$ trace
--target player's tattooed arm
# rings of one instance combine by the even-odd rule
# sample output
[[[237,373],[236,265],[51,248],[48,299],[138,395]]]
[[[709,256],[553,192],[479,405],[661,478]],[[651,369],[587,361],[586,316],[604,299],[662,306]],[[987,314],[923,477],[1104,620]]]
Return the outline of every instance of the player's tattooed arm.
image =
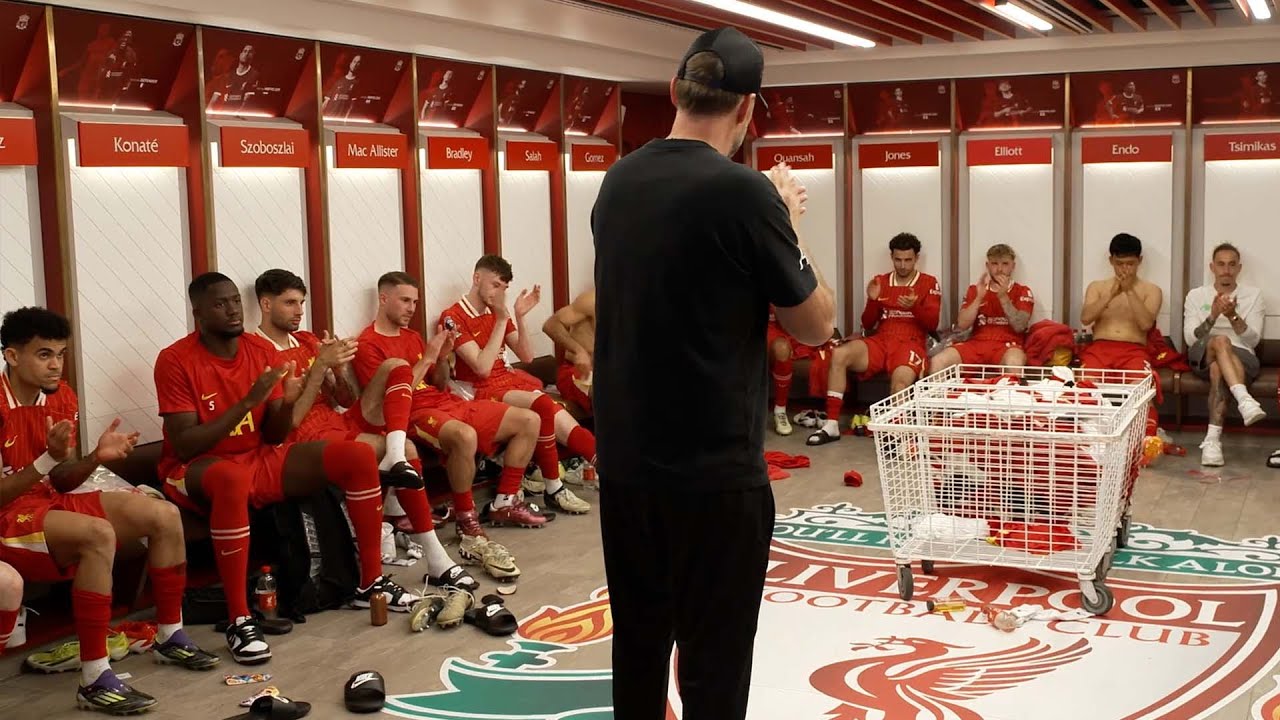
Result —
[[[1024,333],[1029,325],[1030,313],[1015,307],[1007,294],[999,294],[998,299],[1013,331],[1017,333]]]

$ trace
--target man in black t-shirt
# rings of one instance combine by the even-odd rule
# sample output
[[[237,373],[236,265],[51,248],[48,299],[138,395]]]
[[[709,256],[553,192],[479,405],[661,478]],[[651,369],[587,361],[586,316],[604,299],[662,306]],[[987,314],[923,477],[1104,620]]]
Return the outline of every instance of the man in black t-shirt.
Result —
[[[670,87],[677,113],[671,134],[625,156],[606,173],[591,219],[596,248],[597,315],[594,386],[604,553],[614,624],[614,717],[618,720],[661,720],[665,715],[667,669],[673,641],[677,648],[685,720],[745,718],[755,632],[774,518],[774,502],[762,453],[768,390],[766,330],[771,303],[783,328],[803,344],[820,345],[833,334],[835,302],[795,235],[793,221],[803,211],[804,189],[784,165],[767,175],[729,160],[743,142],[760,87],[764,63],[760,50],[736,29],[724,28],[699,35],[684,58]],[[673,396],[712,419],[690,434],[671,434],[668,429]]]

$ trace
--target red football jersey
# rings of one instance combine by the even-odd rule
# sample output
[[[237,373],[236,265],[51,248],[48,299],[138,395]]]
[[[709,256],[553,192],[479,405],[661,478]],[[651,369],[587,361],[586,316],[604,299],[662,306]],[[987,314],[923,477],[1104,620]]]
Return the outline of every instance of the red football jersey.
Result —
[[[1008,342],[1021,342],[1026,334],[1015,332],[1012,328],[997,295],[994,291],[988,291],[984,298],[974,325],[972,339]],[[1011,302],[1015,309],[1030,314],[1034,306],[1034,298],[1029,288],[1014,282],[1008,294]],[[968,306],[976,297],[977,290],[975,285],[970,285],[964,298],[964,306]]]
[[[56,422],[67,419],[73,423],[73,431],[78,429],[78,400],[73,390],[64,382],[60,382],[58,389],[52,395],[40,391],[33,404],[25,405],[16,397],[10,384],[7,372],[0,371],[0,457],[4,461],[0,474],[5,476],[21,471],[47,450],[45,418],[51,418]],[[54,491],[45,482],[28,489],[24,496],[34,493],[48,494]],[[25,398],[29,403],[32,398]]]
[[[447,328],[451,322],[454,330],[459,333],[456,343],[458,347],[474,342],[482,349],[486,346],[493,331],[497,318],[488,308],[479,313],[465,296],[456,303],[445,310],[441,315],[440,324]],[[496,379],[509,370],[504,353],[500,352],[495,360],[489,377],[483,379],[464,361],[457,362],[455,373],[459,380],[475,384]],[[515,323],[509,317],[503,339],[516,331]]]
[[[940,313],[941,293],[937,278],[919,271],[909,282],[899,284],[895,273],[891,272],[877,276],[881,290],[877,300],[868,300],[862,316],[862,324],[868,331],[875,329],[876,333],[891,336],[916,343],[923,343],[927,333],[937,329]],[[899,298],[912,295],[918,298],[911,310],[899,307]]]
[[[291,361],[295,363],[295,376],[301,376],[311,368],[317,358],[320,339],[312,333],[305,331],[292,332],[289,348],[281,348],[259,330],[254,334],[271,344],[277,351],[278,362],[287,362]],[[331,399],[322,388],[307,415],[299,427],[324,420],[325,415],[339,416]]]
[[[160,415],[196,413],[200,424],[213,421],[245,397],[265,369],[280,362],[279,353],[271,343],[253,334],[240,335],[236,356],[229,361],[211,354],[200,341],[198,333],[192,333],[161,351],[156,360],[154,372]],[[267,402],[252,409],[208,454],[222,456],[250,451],[263,444],[261,430]],[[270,393],[267,403],[283,397],[282,386],[278,383]],[[168,457],[174,456],[167,435],[164,444],[164,454]]]
[[[401,329],[398,336],[390,336],[379,333],[372,324],[364,329],[358,338],[358,346],[353,368],[361,387],[366,387],[382,363],[389,358],[399,358],[408,362],[411,367],[421,360],[426,350],[426,345],[421,335],[415,331],[405,328]],[[430,404],[449,397],[448,394],[429,384],[425,377],[414,389],[414,406],[418,407],[424,404]]]

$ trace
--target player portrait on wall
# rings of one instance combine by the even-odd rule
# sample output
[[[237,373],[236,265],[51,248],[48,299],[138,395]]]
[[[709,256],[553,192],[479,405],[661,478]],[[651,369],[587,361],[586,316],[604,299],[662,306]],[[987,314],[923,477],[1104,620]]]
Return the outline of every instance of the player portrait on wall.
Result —
[[[217,74],[212,83],[212,92],[207,109],[226,113],[242,112],[245,106],[258,92],[261,74],[255,63],[255,50],[253,45],[245,44],[239,51],[234,66],[227,67],[224,72]],[[215,73],[218,69],[219,62],[215,59]],[[223,60],[220,50],[219,60]]]

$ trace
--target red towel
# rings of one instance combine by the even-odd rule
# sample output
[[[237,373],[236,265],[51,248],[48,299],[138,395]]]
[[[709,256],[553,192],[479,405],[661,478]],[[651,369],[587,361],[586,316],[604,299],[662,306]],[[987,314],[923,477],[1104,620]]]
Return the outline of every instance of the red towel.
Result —
[[[1049,320],[1042,320],[1030,326],[1024,345],[1029,365],[1038,366],[1045,365],[1051,357],[1055,349],[1062,347],[1070,348],[1075,353],[1074,332],[1068,325]]]
[[[764,459],[768,464],[782,468],[794,469],[810,467],[810,460],[807,456],[801,455],[791,455],[778,451],[767,451],[764,455]]]
[[[1168,368],[1176,372],[1190,372],[1192,369],[1183,354],[1176,351],[1157,327],[1153,327],[1148,333],[1148,350],[1153,368]]]
[[[769,480],[772,482],[790,477],[790,474],[783,469],[807,468],[811,465],[808,456],[798,455],[791,455],[778,451],[768,451],[764,453],[764,458],[767,464]]]
[[[999,546],[1028,553],[1042,555],[1075,550],[1082,547],[1066,525],[1037,523],[1031,524],[1016,522],[1003,522],[992,520],[990,524],[992,528],[994,540]]]

